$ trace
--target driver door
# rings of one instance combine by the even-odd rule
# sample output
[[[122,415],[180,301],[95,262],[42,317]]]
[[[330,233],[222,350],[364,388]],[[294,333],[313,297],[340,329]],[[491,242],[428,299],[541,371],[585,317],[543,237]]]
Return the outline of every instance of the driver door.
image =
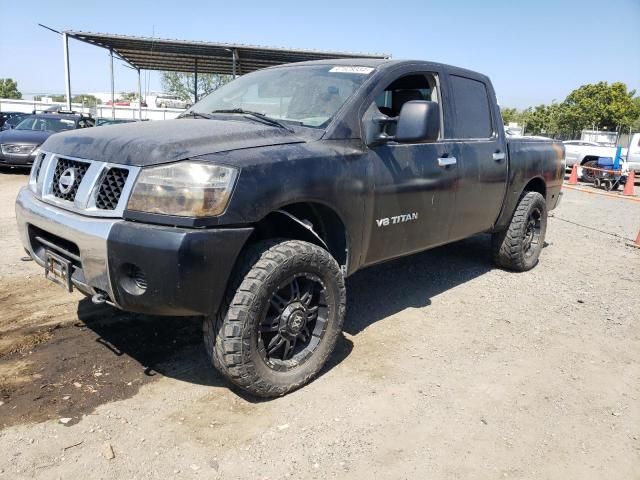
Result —
[[[368,247],[365,257],[365,264],[371,264],[445,243],[450,239],[450,230],[455,209],[455,189],[458,178],[458,169],[455,163],[446,159],[451,156],[453,145],[442,140],[432,143],[403,143],[389,142],[371,147],[370,152],[374,189],[371,226],[368,237]],[[437,72],[414,72],[405,72],[390,80],[386,88],[376,96],[377,115],[397,116],[404,102],[418,99],[441,102]],[[442,136],[442,124],[440,130]]]

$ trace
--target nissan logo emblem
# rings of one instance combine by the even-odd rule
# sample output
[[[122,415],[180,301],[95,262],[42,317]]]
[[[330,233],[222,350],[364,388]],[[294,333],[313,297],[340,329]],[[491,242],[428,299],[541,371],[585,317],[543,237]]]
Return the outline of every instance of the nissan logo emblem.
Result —
[[[75,182],[76,176],[75,168],[71,167],[63,171],[58,181],[58,185],[61,193],[66,194],[70,192]]]

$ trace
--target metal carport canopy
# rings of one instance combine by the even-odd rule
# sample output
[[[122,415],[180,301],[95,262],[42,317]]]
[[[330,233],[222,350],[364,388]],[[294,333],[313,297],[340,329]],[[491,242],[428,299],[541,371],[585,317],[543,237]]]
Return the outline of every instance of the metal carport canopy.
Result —
[[[67,36],[77,40],[105,48],[123,59],[136,69],[221,74],[243,74],[267,67],[288,63],[312,60],[339,58],[390,58],[388,54],[372,54],[345,52],[292,49],[212,42],[176,40],[74,31],[63,31]]]

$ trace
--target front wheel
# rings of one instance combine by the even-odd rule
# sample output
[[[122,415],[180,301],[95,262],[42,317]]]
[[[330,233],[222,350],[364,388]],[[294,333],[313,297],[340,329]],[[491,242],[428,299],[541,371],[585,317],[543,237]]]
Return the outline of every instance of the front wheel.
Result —
[[[547,209],[545,199],[539,192],[526,192],[521,198],[507,230],[492,234],[492,250],[494,262],[500,267],[516,271],[528,271],[538,263],[539,256],[543,247],[547,223]]]
[[[261,397],[281,396],[306,384],[318,373],[332,352],[342,328],[345,312],[346,296],[343,276],[335,259],[325,250],[313,244],[301,241],[267,241],[252,245],[239,261],[234,281],[230,285],[226,303],[220,309],[217,315],[206,318],[204,322],[205,346],[214,366],[230,381],[248,392]]]

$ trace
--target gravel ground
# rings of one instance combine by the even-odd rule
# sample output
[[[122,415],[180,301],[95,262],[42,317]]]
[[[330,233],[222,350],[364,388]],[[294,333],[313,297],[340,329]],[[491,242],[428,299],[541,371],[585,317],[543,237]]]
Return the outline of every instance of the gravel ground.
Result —
[[[13,199],[26,176],[0,172],[0,239],[4,247],[0,271],[0,479],[43,478],[233,478],[238,479],[329,478],[450,478],[640,479],[640,329],[639,324],[640,250],[626,245],[640,229],[640,203],[566,189],[561,206],[552,213],[540,265],[523,275],[497,270],[490,265],[488,236],[481,236],[362,271],[347,280],[349,305],[343,338],[324,373],[310,385],[283,398],[264,402],[232,390],[209,366],[201,344],[199,319],[153,318],[96,307],[45,282],[38,266],[24,261],[14,226]]]

